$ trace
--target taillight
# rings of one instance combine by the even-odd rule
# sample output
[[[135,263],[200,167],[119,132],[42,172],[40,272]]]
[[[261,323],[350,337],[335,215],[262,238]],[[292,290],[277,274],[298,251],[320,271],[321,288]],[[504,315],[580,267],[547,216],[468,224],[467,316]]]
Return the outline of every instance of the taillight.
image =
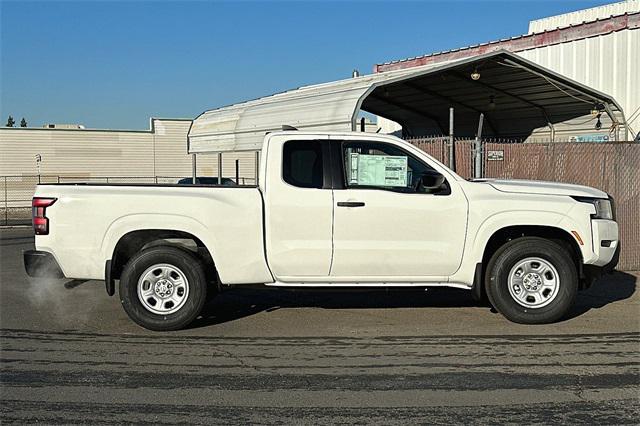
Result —
[[[49,232],[49,221],[46,215],[46,208],[52,205],[56,200],[56,198],[48,198],[34,197],[32,201],[32,209],[33,227],[36,235],[47,235]]]

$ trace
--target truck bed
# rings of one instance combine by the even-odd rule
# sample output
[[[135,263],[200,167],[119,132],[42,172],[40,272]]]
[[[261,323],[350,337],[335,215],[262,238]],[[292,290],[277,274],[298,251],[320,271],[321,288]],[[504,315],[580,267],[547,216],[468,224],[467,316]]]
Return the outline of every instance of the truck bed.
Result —
[[[253,186],[186,185],[170,184],[125,184],[80,183],[76,184],[50,184],[38,185],[34,196],[56,198],[55,203],[46,209],[50,224],[50,234],[36,237],[36,249],[53,252],[65,276],[90,279],[104,279],[105,262],[110,260],[116,245],[121,238],[131,232],[142,230],[168,230],[184,232],[196,236],[216,258],[216,267],[223,283],[228,284],[253,282],[257,283],[268,282],[272,279],[266,264],[264,253],[262,209],[262,196],[258,188]]]

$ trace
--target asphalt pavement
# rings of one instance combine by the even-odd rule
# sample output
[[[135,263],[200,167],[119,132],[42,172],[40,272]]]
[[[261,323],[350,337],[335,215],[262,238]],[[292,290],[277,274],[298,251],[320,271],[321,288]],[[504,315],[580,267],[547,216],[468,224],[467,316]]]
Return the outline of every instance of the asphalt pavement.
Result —
[[[510,323],[491,309],[475,304],[465,290],[432,288],[428,291],[298,291],[270,289],[231,289],[214,299],[189,329],[170,333],[149,332],[132,323],[121,308],[118,296],[108,297],[101,281],[30,280],[23,271],[21,252],[34,246],[30,229],[0,229],[0,423],[216,423],[220,424],[275,423],[315,424],[322,423],[409,424],[420,423],[564,423],[637,424],[640,413],[640,296],[637,290],[639,273],[616,273],[600,280],[590,289],[580,293],[575,308],[566,320],[553,325],[529,326]]]

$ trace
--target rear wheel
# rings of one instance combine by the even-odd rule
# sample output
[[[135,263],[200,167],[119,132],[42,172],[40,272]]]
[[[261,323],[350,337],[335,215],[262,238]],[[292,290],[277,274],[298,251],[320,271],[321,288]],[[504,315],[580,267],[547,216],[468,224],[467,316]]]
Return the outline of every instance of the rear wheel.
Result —
[[[497,251],[489,262],[485,279],[487,295],[492,305],[509,320],[519,323],[536,324],[555,322],[565,316],[574,304],[578,289],[578,275],[574,261],[566,248],[552,241],[536,237],[523,237],[507,243]]]
[[[160,331],[181,329],[191,323],[201,311],[207,296],[207,281],[201,262],[188,252],[174,247],[154,247],[143,251],[131,258],[125,267],[120,279],[119,292],[123,308],[132,320],[147,329]]]

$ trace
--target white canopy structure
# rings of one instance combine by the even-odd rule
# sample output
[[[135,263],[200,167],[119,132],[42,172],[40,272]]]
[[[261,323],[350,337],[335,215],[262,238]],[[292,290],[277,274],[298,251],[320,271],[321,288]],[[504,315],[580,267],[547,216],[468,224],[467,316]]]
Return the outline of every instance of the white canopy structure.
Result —
[[[376,85],[408,72],[404,71],[398,72],[382,73],[358,77],[322,84],[307,86],[257,99],[204,112],[195,119],[189,132],[189,153],[239,151],[253,151],[260,150],[266,133],[281,130],[284,125],[307,131],[349,131],[354,129],[361,101]]]
[[[553,140],[555,124],[590,115],[595,108],[610,118],[603,125],[625,125],[623,111],[613,98],[553,72],[507,51],[500,51],[439,64],[363,76],[300,88],[241,103],[204,112],[194,120],[188,135],[188,153],[216,153],[260,150],[265,133],[281,130],[285,125],[306,131],[356,131],[358,114],[362,110],[393,120],[403,125],[403,130],[409,135],[447,134],[449,106],[456,107],[456,134],[473,134],[479,113],[483,111],[487,125],[486,135],[498,136],[529,133],[534,129],[547,127]],[[482,77],[475,79],[469,76],[476,71]]]

